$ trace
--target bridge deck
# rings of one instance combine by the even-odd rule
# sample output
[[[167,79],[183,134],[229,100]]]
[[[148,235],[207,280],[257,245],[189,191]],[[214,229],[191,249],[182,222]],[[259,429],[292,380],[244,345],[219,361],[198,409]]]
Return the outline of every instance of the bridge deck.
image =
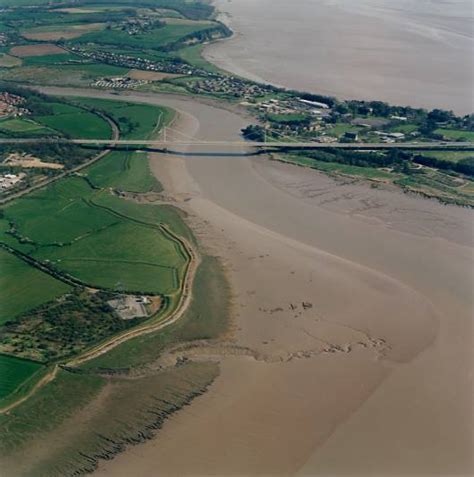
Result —
[[[262,142],[240,141],[175,141],[153,140],[130,140],[122,139],[118,140],[108,139],[96,139],[32,138],[0,138],[0,144],[30,144],[35,143],[49,144],[53,143],[86,145],[109,146],[132,146],[153,147],[159,149],[163,149],[181,147],[208,147],[231,148],[247,148],[251,147],[255,148],[296,149],[326,149],[331,148],[355,150],[381,150],[385,149],[430,150],[436,149],[447,150],[474,150],[474,142],[435,142],[389,143],[331,143],[305,142]]]

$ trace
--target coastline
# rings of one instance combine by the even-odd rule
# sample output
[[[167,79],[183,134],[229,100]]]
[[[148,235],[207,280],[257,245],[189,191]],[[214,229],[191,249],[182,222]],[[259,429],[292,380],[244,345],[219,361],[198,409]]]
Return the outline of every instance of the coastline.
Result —
[[[459,409],[467,411],[470,393],[465,375],[472,351],[469,329],[470,245],[459,245],[450,236],[439,237],[440,221],[451,208],[398,193],[387,196],[367,188],[368,197],[342,195],[345,201],[386,201],[387,215],[371,220],[370,206],[363,214],[331,210],[331,205],[314,203],[319,194],[297,198],[289,186],[299,182],[302,193],[310,182],[317,191],[323,175],[289,166],[284,168],[260,158],[201,156],[154,156],[153,167],[171,198],[189,214],[203,243],[218,253],[228,271],[235,298],[234,334],[227,347],[196,350],[191,359],[219,361],[221,373],[207,392],[165,424],[157,437],[138,447],[130,448],[111,462],[101,463],[97,475],[149,475],[157,465],[164,475],[220,475],[224,473],[290,475],[298,472],[327,474],[334,471],[332,453],[342,449],[351,456],[350,465],[339,464],[338,472],[368,473],[363,452],[354,456],[347,441],[355,434],[367,436],[357,444],[376,453],[375,475],[388,465],[401,473],[409,467],[455,473],[468,467],[469,424],[451,411],[449,389],[457,389]],[[226,138],[238,132],[243,121],[229,111],[183,98],[143,94],[129,95],[136,100],[172,103],[187,114],[194,134],[203,139],[211,130]],[[424,442],[418,453],[394,462],[389,438],[372,419],[377,414],[380,425],[402,434],[407,447]],[[449,216],[449,228],[467,231],[470,211],[460,209],[461,217]],[[438,425],[450,436],[451,455],[443,451],[446,441],[425,423],[428,415]],[[408,384],[418,392],[416,420],[406,409],[415,404],[411,395],[399,395]],[[390,223],[390,210],[400,207],[400,222]],[[466,287],[446,289],[446,283],[458,283],[461,272]],[[236,349],[252,349],[257,355],[251,356]],[[380,415],[379,407],[391,409],[389,415]],[[243,197],[237,184],[247,184]],[[303,309],[302,304],[310,301],[312,308]],[[404,222],[408,230],[400,230],[401,218]],[[275,432],[286,438],[274,440]]]
[[[357,8],[346,2],[320,2],[316,4],[306,0],[299,0],[300,8],[291,8],[282,0],[272,4],[265,0],[258,3],[241,0],[230,1],[214,0],[213,5],[220,11],[219,18],[235,33],[232,37],[207,46],[203,53],[204,58],[218,67],[254,81],[335,97],[339,99],[380,100],[391,104],[410,105],[415,107],[451,109],[460,114],[471,114],[474,108],[472,93],[472,62],[466,61],[471,55],[474,39],[464,32],[468,18],[472,17],[472,11],[455,4],[444,9],[444,14],[449,14],[445,22],[440,12],[422,11],[413,12],[415,20],[410,18],[412,5],[405,3],[395,10],[388,1],[377,2],[366,0]],[[300,35],[296,32],[308,17],[313,21]],[[271,21],[265,17],[270,8],[273,12]],[[419,61],[419,58],[436,58],[436,61]],[[284,70],[279,67],[283,62],[288,66]],[[288,38],[287,43],[279,38]]]
[[[244,475],[379,475],[388,468],[401,475],[442,472],[456,474],[474,470],[470,449],[473,443],[472,426],[468,419],[470,400],[470,363],[474,357],[471,320],[473,276],[472,211],[448,206],[385,188],[372,190],[360,180],[334,180],[318,172],[273,161],[264,156],[246,157],[247,145],[236,154],[229,155],[189,148],[170,154],[149,153],[151,171],[165,188],[159,199],[182,210],[202,249],[221,262],[233,293],[231,327],[218,339],[204,339],[169,347],[143,374],[143,387],[153,380],[159,388],[159,372],[167,376],[184,372],[188,394],[178,394],[183,403],[164,413],[138,398],[138,384],[134,400],[140,410],[161,416],[138,427],[137,436],[123,434],[99,455],[84,455],[92,462],[100,461],[96,476],[149,476],[157,472],[179,476],[239,474]],[[248,113],[241,107],[209,98],[182,97],[174,94],[127,93],[113,96],[103,91],[82,90],[84,96],[169,105],[177,111],[172,126],[188,137],[233,139],[248,122]],[[60,429],[74,438],[79,419],[91,419],[109,397],[109,387]],[[40,442],[39,451],[51,457]]]

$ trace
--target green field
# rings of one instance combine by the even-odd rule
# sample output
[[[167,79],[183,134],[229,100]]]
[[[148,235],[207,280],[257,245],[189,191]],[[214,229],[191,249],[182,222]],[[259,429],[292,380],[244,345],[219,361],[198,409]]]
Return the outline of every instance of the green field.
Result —
[[[0,129],[6,132],[21,133],[35,133],[52,132],[45,126],[47,125],[42,125],[30,120],[24,119],[11,119],[0,121]]]
[[[54,103],[50,105],[53,110],[51,115],[35,116],[36,120],[49,128],[54,129],[69,137],[73,137],[91,139],[96,139],[111,138],[111,125],[103,118],[96,114],[74,106],[58,103]]]
[[[26,360],[21,359],[14,357],[0,354],[0,400],[7,397],[17,389],[43,367],[41,364]]]
[[[29,241],[37,248],[29,253],[38,259],[52,263],[57,268],[67,272],[90,285],[115,289],[122,287],[130,291],[147,291],[151,293],[174,293],[179,287],[186,261],[179,247],[158,226],[162,207],[133,204],[103,191],[93,190],[84,179],[73,177],[59,182],[46,189],[14,203],[5,209],[5,217],[16,226],[17,236]],[[36,214],[41,209],[44,215]],[[151,213],[147,218],[143,214]]]
[[[174,118],[174,113],[170,108],[142,104],[128,103],[123,101],[83,98],[74,98],[74,103],[83,106],[96,109],[103,112],[112,118],[118,125],[120,129],[121,137],[125,139],[146,139],[155,131],[157,131],[170,122]]]
[[[327,133],[333,136],[339,137],[344,135],[347,132],[353,132],[358,133],[365,129],[357,126],[354,126],[349,124],[339,123],[340,124],[336,124],[331,127],[327,129]]]
[[[102,45],[111,45],[143,49],[156,49],[177,41],[189,34],[205,30],[209,28],[209,23],[196,22],[192,24],[169,24],[146,33],[131,36],[127,32],[119,30],[107,30],[88,33],[72,41],[74,43],[94,43]]]
[[[181,49],[176,52],[179,57],[188,63],[198,68],[217,73],[218,72],[222,73],[222,70],[207,61],[202,55],[202,53],[204,46],[203,44],[196,44],[198,45],[189,46],[185,48]]]
[[[439,128],[434,131],[435,135],[436,134],[442,135],[445,139],[457,141],[457,140],[464,141],[474,141],[474,131],[468,131],[455,129]]]
[[[99,162],[87,169],[87,176],[94,186],[102,188],[108,187],[112,187],[118,190],[130,192],[140,192],[144,193],[152,191],[160,192],[162,189],[161,185],[155,178],[150,170],[148,158],[145,153],[121,152],[116,151],[109,154]]]
[[[72,61],[76,61],[81,60],[79,56],[68,53],[59,53],[61,54],[48,55],[36,56],[28,57],[23,60],[25,65],[48,65],[63,64]]]
[[[457,162],[463,159],[474,157],[474,151],[423,151],[418,154],[423,156],[436,158],[452,162]]]
[[[406,134],[409,134],[418,130],[419,126],[415,124],[409,124],[411,123],[407,124],[401,124],[391,127],[390,126],[390,131],[393,132],[398,132]]]
[[[123,289],[133,292],[143,292],[167,294],[172,294],[178,290],[182,279],[186,259],[177,248],[175,243],[168,239],[160,230],[145,226],[141,226],[124,220],[114,226],[104,229],[77,241],[72,245],[64,247],[45,248],[33,256],[39,259],[48,260],[58,268],[67,272],[85,282],[93,285],[110,289]]]
[[[106,212],[92,207],[86,200],[91,197],[93,191],[87,183],[82,179],[75,177],[58,182],[43,190],[32,194],[27,198],[21,199],[16,201],[4,209],[6,218],[14,223],[19,234],[39,245],[67,243],[117,222],[117,219]],[[39,209],[42,213],[38,214]]]
[[[0,324],[13,320],[17,316],[27,311],[32,308],[49,301],[69,291],[70,287],[38,270],[30,266],[18,258],[0,248]]]

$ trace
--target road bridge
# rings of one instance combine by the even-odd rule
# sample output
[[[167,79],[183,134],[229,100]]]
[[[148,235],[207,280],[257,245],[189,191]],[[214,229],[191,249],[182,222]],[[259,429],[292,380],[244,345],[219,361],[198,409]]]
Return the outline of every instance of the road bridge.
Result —
[[[155,140],[135,139],[94,139],[72,138],[0,138],[0,145],[19,144],[71,144],[109,148],[120,146],[129,146],[134,149],[145,148],[152,148],[166,150],[172,148],[200,148],[224,150],[230,148],[251,148],[275,150],[306,149],[310,150],[315,149],[369,150],[388,150],[392,149],[405,150],[433,150],[474,151],[474,142],[446,142],[442,141],[424,142],[382,143],[328,143],[293,141],[268,142],[264,141],[219,141],[197,140],[167,140],[159,139]]]

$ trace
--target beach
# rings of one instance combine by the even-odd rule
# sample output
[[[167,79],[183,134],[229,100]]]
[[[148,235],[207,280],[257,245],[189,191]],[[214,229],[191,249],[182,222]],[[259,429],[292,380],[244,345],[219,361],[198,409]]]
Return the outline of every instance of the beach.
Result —
[[[434,0],[409,1],[373,0],[297,0],[290,2],[283,0],[215,0],[215,5],[222,14],[220,18],[236,32],[233,38],[209,45],[205,50],[205,57],[220,67],[239,75],[258,81],[267,82],[288,88],[334,96],[343,99],[382,100],[393,104],[453,110],[459,114],[470,114],[474,109],[472,87],[474,80],[473,50],[474,46],[474,15],[472,2],[465,0],[438,1]]]
[[[233,328],[218,346],[191,350],[187,358],[219,362],[220,374],[207,392],[166,422],[155,438],[141,445],[129,447],[122,455],[100,465],[96,476],[203,475],[472,475],[472,370],[473,354],[472,311],[472,211],[410,196],[394,190],[374,189],[358,182],[339,183],[313,170],[278,163],[262,156],[249,156],[244,149],[232,153],[191,149],[171,154],[151,154],[150,166],[163,185],[168,199],[188,213],[188,220],[204,249],[222,259],[233,294]],[[249,120],[237,110],[223,109],[213,102],[175,96],[134,93],[120,97],[103,92],[86,91],[82,94],[171,106],[180,113],[173,129],[201,139],[235,139]],[[81,94],[55,88],[56,93]]]

